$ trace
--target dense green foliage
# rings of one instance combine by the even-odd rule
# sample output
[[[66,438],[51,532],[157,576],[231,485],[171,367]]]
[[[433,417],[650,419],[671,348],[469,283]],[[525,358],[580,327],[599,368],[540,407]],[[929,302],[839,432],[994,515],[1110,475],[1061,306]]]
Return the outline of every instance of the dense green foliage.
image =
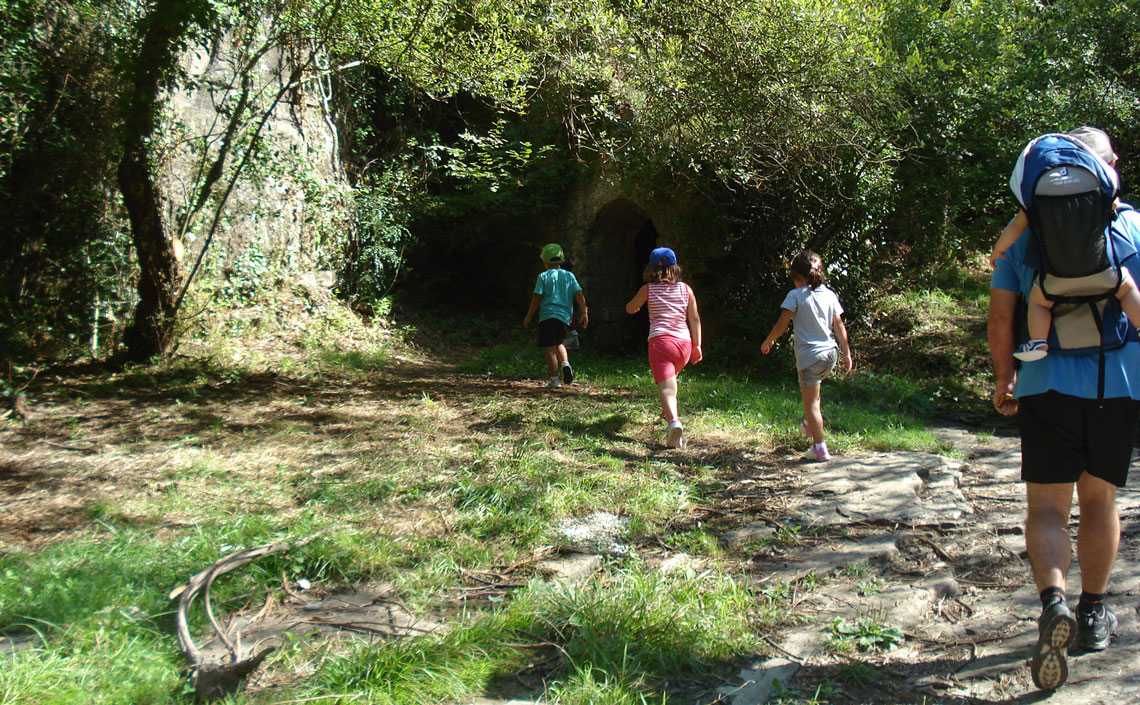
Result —
[[[1137,3],[1100,0],[850,1],[764,0],[674,4],[635,0],[488,0],[480,3],[350,0],[331,3],[112,3],[6,0],[0,13],[0,205],[9,215],[0,242],[11,256],[0,267],[0,341],[15,354],[62,352],[101,331],[100,344],[117,342],[140,274],[173,289],[152,271],[151,251],[122,209],[115,172],[127,146],[142,134],[131,115],[154,115],[165,143],[147,143],[152,176],[158,176],[174,144],[204,144],[194,171],[180,175],[193,198],[159,193],[162,242],[194,234],[198,243],[225,236],[227,199],[235,186],[266,172],[262,117],[278,98],[253,90],[259,57],[276,46],[290,53],[296,86],[331,83],[330,117],[340,124],[349,186],[340,193],[314,182],[307,221],[325,223],[318,261],[338,270],[342,295],[373,303],[402,281],[420,294],[447,282],[458,284],[495,261],[485,253],[530,245],[577,179],[601,171],[651,195],[689,188],[711,201],[725,223],[721,278],[708,292],[749,329],[766,316],[754,307],[781,285],[778,264],[804,242],[825,255],[841,288],[855,292],[933,260],[964,258],[984,249],[1011,207],[1002,185],[1017,148],[1036,133],[1096,123],[1114,136],[1126,185],[1135,171],[1128,159],[1140,145]],[[136,65],[158,73],[149,83],[170,92],[195,88],[172,52],[213,45],[224,34],[245,50],[219,117],[229,125],[209,138],[180,134],[162,93],[152,105],[138,104]],[[169,31],[167,41],[147,43],[147,26]],[[491,304],[505,295],[491,287]]]
[[[117,83],[112,53],[115,35],[123,29],[124,17],[99,11],[84,2],[65,7],[52,3],[9,1],[0,3],[0,164],[0,208],[5,215],[0,231],[0,307],[0,347],[17,356],[36,350],[46,352],[83,334],[94,316],[107,325],[127,311],[123,300],[129,293],[131,278],[130,250],[111,190],[118,150],[114,136],[105,129],[115,108],[113,101]]]

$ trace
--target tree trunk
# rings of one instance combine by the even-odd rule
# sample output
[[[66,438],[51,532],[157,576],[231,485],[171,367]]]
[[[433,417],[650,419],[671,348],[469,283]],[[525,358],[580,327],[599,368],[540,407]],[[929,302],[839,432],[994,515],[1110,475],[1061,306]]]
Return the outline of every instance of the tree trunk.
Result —
[[[130,79],[123,98],[123,156],[118,169],[119,186],[127,209],[140,270],[138,287],[139,299],[133,322],[125,334],[126,358],[133,360],[145,360],[166,352],[172,343],[178,282],[177,264],[162,213],[161,189],[152,170],[154,161],[152,150],[161,107],[161,91],[173,74],[188,31],[196,24],[202,26],[208,18],[208,4],[197,0],[154,0],[141,26],[141,47],[128,61]]]
[[[125,333],[126,352],[128,359],[141,361],[166,353],[172,341],[172,330],[175,323],[174,310],[178,286],[177,264],[171,241],[167,235],[162,216],[160,190],[149,169],[148,150],[144,144],[129,146],[119,166],[118,175],[119,185],[129,216],[134,246],[137,254],[140,272],[138,283],[139,299],[132,324]]]

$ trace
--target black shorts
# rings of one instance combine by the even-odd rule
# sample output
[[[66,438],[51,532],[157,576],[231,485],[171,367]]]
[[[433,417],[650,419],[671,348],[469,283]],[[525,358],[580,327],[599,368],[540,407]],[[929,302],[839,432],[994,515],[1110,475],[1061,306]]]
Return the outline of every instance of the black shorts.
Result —
[[[1140,402],[1127,398],[1113,398],[1100,401],[1075,397],[1051,391],[1020,398],[1018,415],[1022,450],[1022,481],[1044,484],[1075,483],[1085,471],[1118,487],[1125,487],[1132,454]]]
[[[552,347],[562,345],[569,331],[569,326],[561,320],[554,318],[541,320],[538,324],[538,347]]]

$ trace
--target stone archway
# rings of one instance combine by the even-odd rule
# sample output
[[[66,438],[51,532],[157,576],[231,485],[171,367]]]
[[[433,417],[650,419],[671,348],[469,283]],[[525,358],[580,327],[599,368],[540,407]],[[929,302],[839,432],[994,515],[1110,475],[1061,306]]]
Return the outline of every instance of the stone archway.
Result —
[[[624,306],[642,284],[642,274],[650,251],[657,246],[658,231],[647,213],[630,201],[620,198],[608,203],[599,210],[583,241],[584,260],[578,266],[578,272],[587,296],[591,317],[588,339],[600,349],[634,349],[643,344],[648,330],[648,315],[644,310],[635,317],[625,314]]]

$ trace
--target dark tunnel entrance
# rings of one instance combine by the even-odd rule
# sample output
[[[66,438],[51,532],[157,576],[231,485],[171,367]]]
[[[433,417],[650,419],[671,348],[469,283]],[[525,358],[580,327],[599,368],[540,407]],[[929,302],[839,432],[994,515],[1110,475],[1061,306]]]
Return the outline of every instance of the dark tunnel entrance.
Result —
[[[579,267],[580,278],[586,294],[591,314],[590,326],[583,341],[602,349],[619,350],[635,350],[644,346],[648,328],[648,314],[644,309],[635,316],[625,314],[624,306],[643,284],[642,276],[650,251],[658,245],[658,230],[646,213],[630,201],[619,199],[608,204],[599,211],[584,243],[585,260]]]
[[[658,234],[655,226],[651,220],[647,218],[638,231],[634,239],[632,248],[634,277],[631,283],[632,292],[636,292],[644,283],[643,274],[652,250],[657,247]],[[649,328],[649,322],[648,307],[643,307],[637,314],[631,317],[632,321],[631,327],[636,340],[643,341],[648,336]]]

